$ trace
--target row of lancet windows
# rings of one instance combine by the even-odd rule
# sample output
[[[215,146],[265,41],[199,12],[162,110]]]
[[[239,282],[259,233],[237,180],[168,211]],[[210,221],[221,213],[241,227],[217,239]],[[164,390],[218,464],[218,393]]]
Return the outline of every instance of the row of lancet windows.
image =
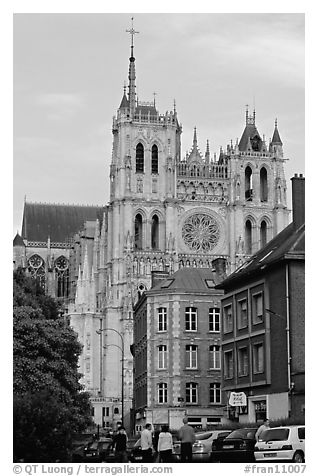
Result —
[[[253,200],[253,178],[252,171],[251,167],[247,166],[245,170],[245,198],[248,202]],[[265,167],[262,167],[260,171],[260,201],[263,202],[267,202],[268,200],[268,186],[267,171]]]
[[[144,173],[144,148],[142,144],[138,143],[136,147],[136,173]],[[158,174],[158,149],[157,145],[153,144],[151,151],[151,173],[154,174]]]
[[[136,250],[142,250],[144,245],[143,242],[143,219],[142,214],[138,213],[135,218],[135,233],[134,244]],[[159,249],[159,219],[157,215],[153,215],[151,221],[151,249]]]
[[[252,224],[251,220],[247,219],[245,223],[245,250],[246,254],[250,255],[255,251],[253,248],[253,242],[252,235],[253,237],[252,228]],[[266,221],[262,220],[259,230],[259,238],[260,248],[264,247],[268,241],[268,226]]]

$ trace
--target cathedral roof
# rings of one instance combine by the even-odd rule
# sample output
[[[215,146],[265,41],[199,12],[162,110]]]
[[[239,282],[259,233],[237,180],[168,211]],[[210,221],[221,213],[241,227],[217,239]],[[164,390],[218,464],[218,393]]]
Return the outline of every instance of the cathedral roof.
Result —
[[[46,242],[49,236],[51,241],[61,243],[69,241],[77,231],[82,228],[84,223],[89,220],[95,220],[98,218],[101,223],[104,209],[102,206],[78,205],[55,204],[37,203],[25,203],[24,208],[22,230],[22,237],[29,241]]]
[[[125,91],[123,95],[123,96],[119,109],[122,109],[129,108],[129,102],[127,98]]]
[[[282,143],[277,126],[277,121],[275,121],[275,127],[271,143],[274,144],[281,144],[282,146]]]
[[[227,289],[233,287],[244,280],[267,272],[268,268],[276,264],[285,260],[298,259],[304,260],[305,256],[305,223],[296,228],[293,222],[285,228],[269,242],[228,277],[219,285],[217,287],[220,289]]]
[[[151,104],[147,105],[137,105],[135,113],[137,115],[139,115],[139,113],[142,115],[148,115],[148,113],[153,116],[158,114],[155,106]]]
[[[255,124],[246,124],[246,125],[241,138],[238,146],[240,151],[246,151],[249,143],[249,140],[256,136],[260,139],[261,139]]]
[[[19,235],[18,231],[13,241],[13,245],[14,247],[23,246],[24,248],[25,244],[20,234]]]
[[[165,280],[159,282],[156,286],[151,289],[151,291],[160,290],[174,291],[179,290],[177,291],[197,292],[208,291],[214,288],[221,280],[218,274],[210,268],[195,268],[185,267],[180,269],[168,278]]]

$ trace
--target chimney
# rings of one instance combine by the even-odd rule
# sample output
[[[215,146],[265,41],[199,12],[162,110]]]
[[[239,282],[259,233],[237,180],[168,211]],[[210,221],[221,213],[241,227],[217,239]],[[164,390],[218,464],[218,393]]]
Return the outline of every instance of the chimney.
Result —
[[[294,228],[296,229],[300,227],[305,221],[305,177],[301,174],[296,174],[291,178],[292,184],[292,200],[293,220]]]

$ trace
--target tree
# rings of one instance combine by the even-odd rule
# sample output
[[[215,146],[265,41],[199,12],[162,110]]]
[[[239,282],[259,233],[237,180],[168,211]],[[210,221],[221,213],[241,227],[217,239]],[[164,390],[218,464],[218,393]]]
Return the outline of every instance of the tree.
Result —
[[[14,322],[13,326],[14,374],[14,459],[29,462],[42,462],[69,461],[72,433],[82,431],[91,423],[91,409],[88,395],[79,383],[80,375],[77,368],[78,358],[81,352],[81,346],[75,333],[59,314],[58,302],[45,294],[37,282],[18,270],[14,275]]]

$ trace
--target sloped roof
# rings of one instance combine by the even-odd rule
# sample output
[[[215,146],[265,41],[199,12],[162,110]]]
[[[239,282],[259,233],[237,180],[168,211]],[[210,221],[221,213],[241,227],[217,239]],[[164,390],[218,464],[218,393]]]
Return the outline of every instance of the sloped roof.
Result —
[[[129,106],[129,102],[125,93],[124,92],[123,97],[119,108],[121,109],[128,108]]]
[[[237,282],[264,272],[269,268],[274,265],[285,260],[297,259],[304,260],[305,258],[305,223],[296,229],[293,222],[291,223],[255,254],[235,271],[227,278],[216,287],[219,289],[228,288],[235,285]]]
[[[241,138],[238,146],[240,151],[245,151],[247,148],[249,138],[255,137],[256,134],[260,139],[260,136],[256,127],[254,124],[246,124],[246,125]]]
[[[39,203],[25,203],[24,208],[22,230],[22,238],[31,241],[46,242],[49,236],[52,242],[67,242],[77,232],[82,228],[85,221],[98,219],[102,222],[103,214],[105,208],[101,206],[79,205],[51,204]]]
[[[197,292],[208,291],[214,288],[216,284],[220,283],[221,279],[217,273],[209,268],[194,268],[184,267],[176,272],[165,280],[160,281],[157,285],[153,287],[150,291],[164,290],[165,291],[180,291]]]
[[[157,115],[157,111],[154,105],[139,105],[136,107],[135,114],[135,115],[139,115],[140,112],[142,116],[143,115],[148,115],[148,111],[150,114],[151,115]]]
[[[13,246],[25,246],[25,244],[20,234],[18,233],[17,233],[13,241]]]
[[[271,142],[273,143],[282,144],[282,142],[279,134],[278,129],[279,128],[275,127],[272,140]]]

